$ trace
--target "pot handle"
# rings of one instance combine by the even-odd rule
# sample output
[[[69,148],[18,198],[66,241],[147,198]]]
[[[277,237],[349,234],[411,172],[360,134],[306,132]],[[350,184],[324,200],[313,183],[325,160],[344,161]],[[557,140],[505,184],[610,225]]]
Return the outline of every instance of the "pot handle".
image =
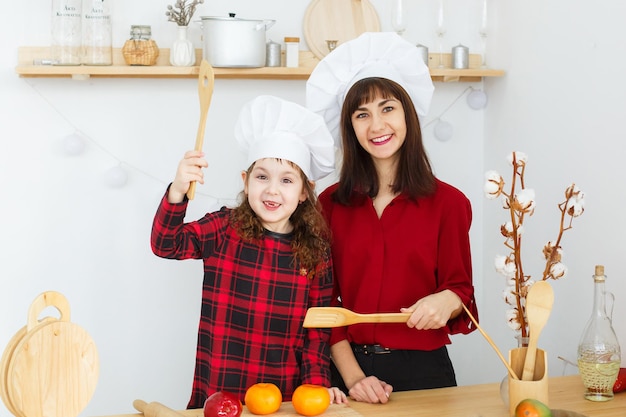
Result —
[[[255,28],[256,31],[260,31],[258,30],[264,29],[266,30],[272,27],[276,22],[276,20],[264,20],[263,22],[258,24]]]

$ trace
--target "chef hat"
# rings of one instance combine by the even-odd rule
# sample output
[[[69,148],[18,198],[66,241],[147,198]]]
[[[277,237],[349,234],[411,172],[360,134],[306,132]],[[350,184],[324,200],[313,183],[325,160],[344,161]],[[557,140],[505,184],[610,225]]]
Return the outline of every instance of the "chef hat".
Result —
[[[247,153],[247,161],[249,165],[258,160],[264,158],[278,158],[287,160],[297,164],[306,175],[309,180],[315,181],[333,172],[335,156],[333,139],[322,117],[304,107],[292,102],[268,95],[262,95],[245,104],[241,111],[235,126],[235,136],[238,142],[240,149]]]
[[[341,111],[344,99],[349,89],[359,80],[371,77],[380,77],[394,81],[402,86],[407,92],[412,100],[418,115],[425,116],[429,108],[434,88],[429,71],[417,48],[394,32],[365,32],[357,38],[340,45],[320,61],[311,74],[306,85],[306,104],[309,109],[323,116],[333,136],[339,145],[341,143],[339,131]]]

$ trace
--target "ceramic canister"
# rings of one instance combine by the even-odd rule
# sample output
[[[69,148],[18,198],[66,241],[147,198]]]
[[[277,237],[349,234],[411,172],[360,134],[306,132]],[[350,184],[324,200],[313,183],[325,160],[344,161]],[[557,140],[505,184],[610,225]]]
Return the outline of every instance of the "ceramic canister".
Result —
[[[452,48],[452,67],[455,69],[469,69],[469,48],[461,44],[460,44]]]

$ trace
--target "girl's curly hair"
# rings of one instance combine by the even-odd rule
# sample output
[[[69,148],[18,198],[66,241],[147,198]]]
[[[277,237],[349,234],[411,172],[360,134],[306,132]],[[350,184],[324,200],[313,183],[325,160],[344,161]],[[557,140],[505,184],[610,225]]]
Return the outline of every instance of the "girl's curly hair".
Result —
[[[328,266],[330,254],[330,231],[321,212],[321,207],[314,190],[314,185],[307,178],[303,171],[295,164],[289,161],[285,161],[297,169],[303,181],[305,191],[307,195],[307,199],[299,205],[289,219],[294,227],[291,245],[294,255],[294,261],[299,267],[303,273],[312,278],[318,270],[322,270]],[[248,201],[247,196],[243,190],[239,196],[240,204],[230,212],[230,223],[244,240],[253,241],[258,241],[262,239],[265,230],[260,219],[253,210]],[[248,179],[255,164],[254,163],[247,169]]]

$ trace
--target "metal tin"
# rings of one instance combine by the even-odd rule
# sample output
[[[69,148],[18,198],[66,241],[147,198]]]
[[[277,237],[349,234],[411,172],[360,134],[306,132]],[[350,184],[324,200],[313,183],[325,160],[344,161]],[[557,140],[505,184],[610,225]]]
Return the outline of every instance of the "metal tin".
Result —
[[[429,64],[429,51],[427,46],[421,44],[417,44],[416,47],[423,61],[426,65],[427,67]]]
[[[455,69],[469,69],[469,48],[461,44],[460,44],[452,48],[452,67]]]
[[[281,44],[274,42],[271,40],[266,43],[266,67],[281,67]]]

